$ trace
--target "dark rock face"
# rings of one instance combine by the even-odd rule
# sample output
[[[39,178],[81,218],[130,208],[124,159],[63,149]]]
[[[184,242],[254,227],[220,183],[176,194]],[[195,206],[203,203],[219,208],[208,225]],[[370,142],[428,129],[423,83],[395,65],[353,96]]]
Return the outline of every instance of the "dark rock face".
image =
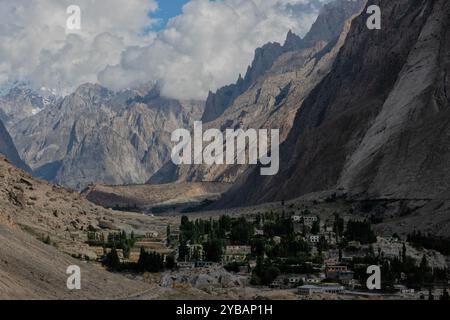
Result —
[[[345,44],[339,54],[329,75],[315,88],[297,113],[293,128],[281,149],[281,169],[279,175],[272,177],[260,177],[257,169],[241,179],[240,183],[222,200],[225,205],[238,205],[293,198],[312,192],[333,189],[341,189],[354,197],[365,198],[389,198],[420,199],[447,198],[450,190],[450,168],[446,165],[450,159],[450,128],[448,123],[450,108],[450,4],[447,0],[426,1],[402,1],[379,0],[372,2],[382,8],[382,30],[370,30],[365,26],[368,15],[364,14],[355,19]]]
[[[12,164],[21,169],[29,172],[30,168],[22,161],[7,130],[0,120],[0,153],[6,157]]]

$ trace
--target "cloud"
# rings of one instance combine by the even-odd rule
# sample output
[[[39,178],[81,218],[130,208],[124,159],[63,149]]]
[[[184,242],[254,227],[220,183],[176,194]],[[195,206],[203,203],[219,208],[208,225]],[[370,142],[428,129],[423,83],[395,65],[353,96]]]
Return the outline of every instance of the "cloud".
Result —
[[[35,88],[45,87],[69,91],[84,82],[97,82],[97,74],[109,65],[114,65],[120,62],[121,53],[131,46],[151,43],[154,34],[144,34],[145,28],[155,22],[149,18],[148,13],[157,10],[157,2],[153,0],[17,0],[0,0],[0,55],[1,59],[0,70],[0,85],[5,82],[24,81],[29,82]],[[69,16],[66,11],[71,4],[77,4],[81,9],[81,30],[75,34],[66,34],[66,22]]]
[[[99,80],[103,84],[116,89],[131,87],[145,81],[160,81],[163,95],[183,99],[187,98],[204,99],[209,90],[214,90],[226,84],[236,81],[239,74],[245,72],[253,57],[255,49],[270,41],[282,42],[290,29],[303,36],[310,27],[317,16],[320,6],[320,1],[296,0],[227,0],[220,1],[192,0],[183,8],[183,14],[170,20],[165,30],[159,33],[152,45],[141,48],[131,48],[123,53],[120,64],[108,67],[99,75]]]
[[[191,0],[184,7],[181,15],[170,20],[166,28],[158,33],[143,32],[156,22],[147,13],[157,10],[157,0],[0,0],[0,82],[20,80],[29,82],[36,88],[44,87],[57,89],[61,92],[68,92],[84,82],[98,82],[112,89],[119,90],[150,82],[160,82],[163,95],[183,99],[205,99],[208,92],[236,80],[239,73],[243,73],[251,62],[255,49],[269,41],[282,42],[290,29],[301,35],[307,31],[317,16],[322,0]],[[67,17],[66,8],[71,4],[78,4],[82,10],[82,30],[76,34],[66,34],[65,26]]]

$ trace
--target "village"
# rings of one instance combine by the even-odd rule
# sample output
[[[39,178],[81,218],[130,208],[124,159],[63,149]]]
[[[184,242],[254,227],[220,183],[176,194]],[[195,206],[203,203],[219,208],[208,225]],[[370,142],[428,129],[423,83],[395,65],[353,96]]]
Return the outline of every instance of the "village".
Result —
[[[368,220],[343,218],[337,213],[327,219],[322,219],[306,209],[259,213],[237,217],[223,216],[216,218],[190,220],[187,216],[182,216],[179,228],[168,225],[165,236],[153,231],[144,235],[128,234],[124,232],[105,235],[97,231],[88,233],[88,244],[96,249],[100,262],[113,272],[145,272],[162,274],[176,270],[176,274],[206,274],[219,269],[235,276],[240,286],[256,288],[265,291],[286,291],[301,299],[319,299],[323,297],[341,299],[448,299],[449,275],[445,257],[437,251],[424,249],[416,240],[420,238],[415,234],[402,239],[397,235],[386,237],[377,236]],[[381,266],[381,290],[368,290],[366,283],[368,266]]]

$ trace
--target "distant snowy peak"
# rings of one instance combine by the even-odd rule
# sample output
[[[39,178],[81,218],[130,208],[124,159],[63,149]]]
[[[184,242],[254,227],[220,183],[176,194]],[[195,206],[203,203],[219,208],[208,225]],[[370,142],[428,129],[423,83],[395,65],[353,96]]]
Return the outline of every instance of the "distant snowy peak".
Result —
[[[13,125],[28,117],[35,115],[51,105],[55,104],[60,99],[50,91],[43,88],[44,90],[35,91],[23,84],[18,84],[15,86],[9,87],[7,91],[4,87],[0,95],[0,115],[1,119],[5,124],[8,127]]]

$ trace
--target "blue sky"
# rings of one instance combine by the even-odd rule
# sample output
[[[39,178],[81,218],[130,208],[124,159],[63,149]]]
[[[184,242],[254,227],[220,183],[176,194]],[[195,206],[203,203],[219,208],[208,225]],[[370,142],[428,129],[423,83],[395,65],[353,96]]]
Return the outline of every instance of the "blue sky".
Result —
[[[157,11],[151,14],[152,18],[156,18],[161,20],[161,22],[152,28],[154,31],[158,31],[162,29],[166,26],[168,20],[173,17],[181,14],[183,5],[190,0],[159,0],[158,3],[159,7]]]

